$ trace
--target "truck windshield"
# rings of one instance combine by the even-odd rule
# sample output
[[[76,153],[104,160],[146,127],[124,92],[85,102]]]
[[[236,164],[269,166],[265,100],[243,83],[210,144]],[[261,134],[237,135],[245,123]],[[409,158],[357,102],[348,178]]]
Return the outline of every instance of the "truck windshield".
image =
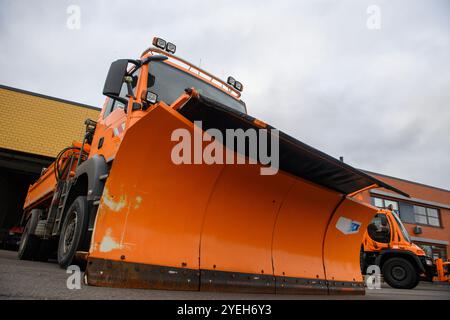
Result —
[[[392,214],[392,215],[396,221],[396,222],[399,227],[406,241],[411,242],[410,236],[409,235],[406,229],[398,216],[394,211]]]
[[[209,98],[217,101],[224,105],[241,112],[246,113],[245,105],[221,90],[203,81],[164,62],[151,62],[149,65],[149,71],[148,86],[150,91],[158,95],[158,99],[163,101],[167,104],[170,105],[183,93],[185,89],[194,87],[199,93]]]

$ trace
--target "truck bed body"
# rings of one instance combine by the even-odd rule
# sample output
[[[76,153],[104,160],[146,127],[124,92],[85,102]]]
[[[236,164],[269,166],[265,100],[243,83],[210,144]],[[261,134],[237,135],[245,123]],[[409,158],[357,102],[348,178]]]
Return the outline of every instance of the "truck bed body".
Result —
[[[38,207],[42,203],[52,198],[57,186],[57,181],[55,171],[56,166],[56,162],[53,162],[43,173],[41,176],[34,184],[30,185],[27,196],[25,200],[24,207],[24,212],[27,213],[32,209]],[[74,171],[76,167],[76,163],[78,158],[78,153],[72,151],[68,151],[61,157],[60,162],[60,167],[71,166],[69,173]],[[67,167],[64,174],[67,175]],[[70,165],[70,160],[72,162]]]

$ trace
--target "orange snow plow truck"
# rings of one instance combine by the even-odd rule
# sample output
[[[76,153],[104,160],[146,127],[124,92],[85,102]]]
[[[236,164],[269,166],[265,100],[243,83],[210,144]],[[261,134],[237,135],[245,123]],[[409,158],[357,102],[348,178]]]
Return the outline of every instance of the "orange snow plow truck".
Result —
[[[361,270],[364,275],[368,267],[372,265],[376,265],[380,267],[384,279],[392,288],[407,289],[411,289],[417,286],[420,280],[429,281],[433,281],[437,271],[436,265],[431,257],[427,256],[424,250],[412,242],[406,229],[397,214],[390,210],[381,208],[368,226],[364,236],[361,248]],[[434,280],[441,281],[445,281],[440,278]]]
[[[108,97],[97,121],[87,120],[85,138],[60,152],[55,161],[29,189],[24,208],[24,229],[19,252],[19,258],[46,260],[53,251],[62,267],[85,261],[87,283],[96,286],[104,286],[182,290],[211,290],[271,293],[364,294],[364,285],[360,270],[359,254],[364,231],[378,209],[351,198],[357,193],[369,188],[382,187],[398,192],[402,192],[277,130],[264,122],[248,115],[245,103],[241,99],[242,84],[231,77],[226,82],[174,55],[176,46],[156,37],[152,47],[144,51],[139,59],[121,59],[112,63],[102,93]],[[173,133],[181,129],[193,136],[192,147],[184,150],[182,156],[196,156],[195,147],[212,148],[226,147],[237,164],[207,163],[201,159],[194,159],[193,164],[173,162],[173,153],[182,138]],[[269,147],[272,156],[279,156],[277,169],[270,174],[260,174],[269,162],[259,156],[251,161],[251,146],[236,136],[229,142],[226,133],[230,130],[243,132],[258,131],[258,149],[267,140],[279,142]],[[210,130],[227,137],[227,141],[208,137]]]

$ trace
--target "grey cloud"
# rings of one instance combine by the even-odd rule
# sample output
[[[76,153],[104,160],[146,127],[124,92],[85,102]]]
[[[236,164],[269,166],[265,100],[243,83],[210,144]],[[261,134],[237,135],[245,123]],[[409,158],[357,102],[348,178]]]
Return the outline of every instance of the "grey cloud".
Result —
[[[178,54],[197,64],[224,78],[232,74],[246,85],[243,97],[251,114],[264,120],[305,142],[336,157],[343,155],[350,164],[365,169],[450,189],[450,61],[450,5],[448,1],[386,1],[326,1],[175,1],[40,1],[0,0],[0,83],[97,106],[102,104],[101,88],[109,65],[116,58],[138,56],[150,43],[153,36],[158,35],[177,44]],[[381,10],[381,30],[371,31],[366,28],[367,6],[377,4]],[[70,3],[81,7],[81,30],[66,29],[67,7]]]

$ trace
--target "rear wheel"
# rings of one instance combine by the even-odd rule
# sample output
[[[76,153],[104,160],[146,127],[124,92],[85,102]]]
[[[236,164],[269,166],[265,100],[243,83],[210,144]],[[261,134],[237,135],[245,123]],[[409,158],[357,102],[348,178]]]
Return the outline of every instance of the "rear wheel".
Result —
[[[33,260],[38,252],[40,245],[40,239],[36,235],[32,234],[35,226],[35,217],[32,215],[27,222],[22,234],[19,246],[18,254],[19,260]]]
[[[66,214],[59,239],[58,248],[58,262],[61,267],[65,268],[73,263],[76,251],[80,249],[87,231],[88,215],[88,208],[86,196],[81,196],[76,198],[69,208]]]
[[[420,280],[420,276],[412,263],[405,259],[396,257],[397,258],[391,258],[383,264],[382,271],[384,279],[391,287],[401,289],[411,289],[417,286]]]

